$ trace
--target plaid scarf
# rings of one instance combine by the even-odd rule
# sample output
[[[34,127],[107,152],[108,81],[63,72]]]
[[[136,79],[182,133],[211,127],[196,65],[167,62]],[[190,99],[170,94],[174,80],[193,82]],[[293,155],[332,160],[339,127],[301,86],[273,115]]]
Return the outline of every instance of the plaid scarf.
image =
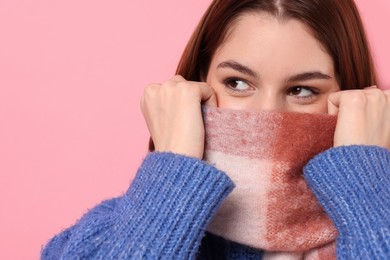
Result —
[[[236,111],[217,108],[204,107],[204,119],[206,134],[206,142],[204,159],[226,173],[235,182],[236,187],[220,207],[207,230],[224,238],[265,251],[265,259],[336,259],[335,239],[337,235],[336,229],[317,201],[304,179],[302,170],[305,164],[314,156],[322,151],[332,147],[336,121],[336,117],[322,114],[311,114],[288,112],[252,112]]]

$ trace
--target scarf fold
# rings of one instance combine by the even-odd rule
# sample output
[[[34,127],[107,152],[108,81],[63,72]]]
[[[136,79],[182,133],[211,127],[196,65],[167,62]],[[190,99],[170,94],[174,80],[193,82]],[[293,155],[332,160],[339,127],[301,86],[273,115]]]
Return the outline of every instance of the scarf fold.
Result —
[[[264,259],[335,259],[335,240],[337,233],[331,221],[325,213],[306,183],[304,179],[302,170],[306,163],[317,154],[333,146],[333,137],[337,119],[333,116],[322,114],[310,114],[290,112],[278,112],[274,111],[254,112],[238,111],[216,108],[204,107],[203,112],[206,135],[205,140],[205,152],[204,159],[226,173],[235,182],[236,187],[219,209],[207,229],[210,232],[236,242],[266,251]]]

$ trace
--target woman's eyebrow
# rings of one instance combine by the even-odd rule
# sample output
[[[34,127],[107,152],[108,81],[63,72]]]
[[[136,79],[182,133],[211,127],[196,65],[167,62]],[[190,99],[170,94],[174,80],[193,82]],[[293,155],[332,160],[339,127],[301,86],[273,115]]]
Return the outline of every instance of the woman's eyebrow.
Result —
[[[287,79],[286,82],[288,83],[300,81],[305,81],[319,79],[323,79],[327,80],[332,78],[332,77],[326,74],[319,71],[310,71],[308,72],[300,73],[292,76]],[[250,76],[255,78],[259,78],[258,74],[248,67],[237,62],[232,60],[228,60],[228,61],[221,62],[217,67],[218,68],[230,68],[239,72]]]
[[[327,80],[332,78],[332,77],[328,75],[318,71],[309,71],[311,72],[306,72],[294,75],[288,78],[286,81],[288,83],[300,81],[304,81],[318,79],[323,79]]]
[[[252,70],[244,65],[241,64],[235,61],[229,60],[227,61],[222,62],[216,67],[219,68],[230,68],[244,74],[251,76],[251,77],[258,78],[258,77],[257,73]]]

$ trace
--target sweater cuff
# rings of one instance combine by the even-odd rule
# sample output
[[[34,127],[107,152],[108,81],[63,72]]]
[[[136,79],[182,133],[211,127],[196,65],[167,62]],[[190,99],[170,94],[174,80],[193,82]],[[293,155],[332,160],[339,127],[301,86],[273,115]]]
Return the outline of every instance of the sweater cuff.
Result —
[[[178,241],[190,243],[195,250],[208,223],[224,199],[235,186],[229,177],[221,171],[201,160],[194,158],[167,152],[154,152],[147,155],[129,189],[125,195],[120,206],[120,213],[123,217],[130,216],[129,212],[136,210],[137,214],[136,218],[139,225],[139,234],[132,234],[140,237],[154,230],[155,238],[149,238],[150,244],[156,239],[167,239],[174,243]]]
[[[384,148],[373,146],[345,146],[330,149],[318,155],[310,161],[304,170],[306,180],[309,185],[328,214],[332,219],[340,232],[346,232],[350,235],[364,228],[376,229],[387,226],[388,216],[390,216],[390,151]]]

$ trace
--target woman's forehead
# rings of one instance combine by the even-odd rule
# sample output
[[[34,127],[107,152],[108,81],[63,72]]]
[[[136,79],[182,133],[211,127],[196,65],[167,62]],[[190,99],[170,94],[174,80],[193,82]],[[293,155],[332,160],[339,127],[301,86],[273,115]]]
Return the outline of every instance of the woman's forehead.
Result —
[[[314,68],[329,73],[333,72],[333,63],[331,58],[319,42],[313,35],[305,24],[295,19],[281,20],[274,16],[263,12],[264,13],[248,13],[243,15],[231,24],[230,29],[227,36],[214,54],[212,64],[216,59],[219,63],[223,60],[238,60],[247,64],[248,66],[260,68],[266,66],[280,68],[298,68],[301,70],[313,69]]]

